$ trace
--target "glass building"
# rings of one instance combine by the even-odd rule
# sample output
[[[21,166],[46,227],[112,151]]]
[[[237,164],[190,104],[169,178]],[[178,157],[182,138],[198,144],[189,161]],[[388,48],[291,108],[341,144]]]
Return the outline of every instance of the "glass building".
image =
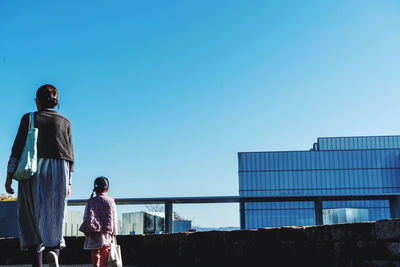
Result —
[[[191,220],[173,220],[173,231],[174,233],[187,232],[192,228],[192,224]]]
[[[309,151],[250,152],[238,152],[239,168],[239,196],[270,196],[303,195],[317,196],[326,195],[353,195],[391,193],[400,193],[400,136],[372,136],[370,137],[337,137],[319,138]],[[254,202],[245,204],[245,228],[250,229],[254,228],[302,225],[314,225],[314,203],[306,201],[298,201],[294,202]],[[390,214],[388,200],[362,200],[358,201],[323,201],[324,224],[329,223],[326,218],[330,218],[334,209],[349,209],[346,213],[363,214],[358,219],[371,221],[389,218]]]

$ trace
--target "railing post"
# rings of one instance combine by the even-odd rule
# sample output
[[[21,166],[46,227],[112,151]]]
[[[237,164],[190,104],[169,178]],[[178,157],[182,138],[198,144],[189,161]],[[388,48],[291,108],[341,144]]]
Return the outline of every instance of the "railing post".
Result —
[[[173,211],[172,202],[173,201],[169,200],[165,202],[165,227],[164,231],[167,233],[172,233],[173,229]]]
[[[315,225],[323,225],[323,213],[322,202],[321,198],[318,197],[314,199],[314,209],[315,221]]]
[[[400,200],[399,196],[395,196],[395,197],[389,199],[390,211],[390,218],[400,218]]]
[[[244,230],[246,226],[245,225],[245,202],[244,200],[240,200],[240,229],[243,230]]]

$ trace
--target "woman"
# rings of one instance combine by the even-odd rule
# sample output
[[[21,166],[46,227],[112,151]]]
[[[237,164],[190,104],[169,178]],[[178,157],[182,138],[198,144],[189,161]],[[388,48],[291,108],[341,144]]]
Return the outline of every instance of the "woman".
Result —
[[[36,104],[38,111],[34,113],[34,127],[38,129],[38,138],[37,142],[38,162],[37,174],[28,179],[18,183],[18,224],[20,236],[20,245],[22,249],[28,249],[32,256],[32,267],[42,267],[42,252],[47,248],[47,261],[51,267],[58,267],[59,250],[66,246],[62,235],[67,199],[70,193],[71,177],[74,161],[70,125],[68,120],[53,109],[58,105],[58,91],[54,86],[47,84],[40,87],[36,93]],[[8,193],[15,193],[11,186],[13,175],[17,167],[26,140],[29,124],[29,113],[23,116],[14,143],[8,165],[7,178],[5,186]]]

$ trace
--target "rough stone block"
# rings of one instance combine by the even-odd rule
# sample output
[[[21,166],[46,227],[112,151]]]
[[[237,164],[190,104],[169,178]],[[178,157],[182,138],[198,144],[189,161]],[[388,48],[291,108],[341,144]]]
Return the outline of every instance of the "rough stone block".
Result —
[[[396,259],[400,260],[400,242],[390,242],[388,243],[387,244],[387,249],[392,259]]]
[[[126,262],[141,262],[141,258],[143,254],[143,235],[123,235],[117,237],[117,241],[121,248],[121,252],[124,264]]]
[[[227,232],[224,236],[225,240],[224,240],[226,245],[243,245],[241,246],[255,245],[256,243],[256,238],[255,238],[259,231],[255,230],[236,230],[238,231],[233,231]]]
[[[281,240],[287,240],[285,241],[296,240],[305,240],[307,236],[304,230],[310,227],[297,226],[293,226],[291,227],[282,227],[269,229],[267,228],[260,228],[259,231],[263,231],[275,236],[277,238]]]
[[[332,240],[332,230],[331,232],[332,226],[330,225],[325,225],[321,226],[314,226],[305,228],[304,232],[307,240],[311,242],[328,242]]]
[[[331,230],[331,236],[332,240],[336,241],[345,240],[375,240],[376,236],[374,223],[366,222],[362,223],[344,224],[332,225]]]
[[[375,223],[376,238],[379,240],[400,240],[400,219],[392,219],[388,220],[385,220],[379,221]]]
[[[350,260],[342,261],[338,260],[340,261],[335,261],[332,266],[335,267],[400,267],[400,262],[396,261],[380,260]]]
[[[371,260],[386,259],[390,259],[389,255],[390,256],[384,243],[378,243],[375,241],[370,241],[360,240],[356,241],[350,240],[345,241],[339,241],[334,243],[335,259],[362,260]]]
[[[191,233],[187,235],[187,242],[190,243],[196,243],[196,245],[211,245],[209,244],[218,245],[223,245],[226,243],[225,236],[225,234],[228,232],[220,231],[210,231],[206,232],[197,232]]]
[[[29,264],[29,257],[28,253],[20,250],[19,243],[19,239],[17,238],[0,238],[0,265],[4,265],[25,264]]]

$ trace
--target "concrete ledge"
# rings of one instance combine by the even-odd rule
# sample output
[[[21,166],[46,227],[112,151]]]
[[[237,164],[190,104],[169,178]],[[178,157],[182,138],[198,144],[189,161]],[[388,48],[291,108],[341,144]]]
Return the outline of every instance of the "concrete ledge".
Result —
[[[94,265],[90,264],[79,264],[69,265],[65,265],[61,264],[60,267],[91,267]],[[0,265],[0,266],[13,267],[31,267],[32,265],[28,264],[30,265]],[[140,266],[130,266],[124,265],[124,267],[142,267]],[[43,264],[43,267],[49,267],[49,265],[47,264]],[[150,266],[152,267],[158,267],[156,266]],[[149,266],[145,266],[148,267],[150,267]]]
[[[118,241],[121,245],[124,265],[137,266],[264,266],[390,266],[400,266],[400,218],[375,222],[305,227],[262,228],[255,230],[221,231],[153,235],[118,236]],[[61,264],[69,265],[74,264],[91,264],[89,252],[82,249],[84,237],[66,237],[67,248],[62,251],[60,259]],[[0,264],[5,265],[29,264],[28,254],[19,250],[18,239],[0,239]]]

